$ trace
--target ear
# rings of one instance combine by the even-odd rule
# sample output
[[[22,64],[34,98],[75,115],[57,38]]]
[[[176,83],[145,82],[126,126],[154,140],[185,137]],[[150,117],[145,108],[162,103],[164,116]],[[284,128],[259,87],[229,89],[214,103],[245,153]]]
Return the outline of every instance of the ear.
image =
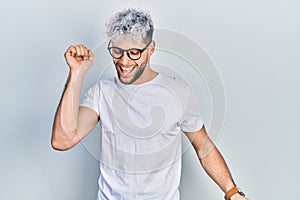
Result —
[[[150,56],[154,53],[155,49],[155,42],[153,39],[149,47],[149,52]]]

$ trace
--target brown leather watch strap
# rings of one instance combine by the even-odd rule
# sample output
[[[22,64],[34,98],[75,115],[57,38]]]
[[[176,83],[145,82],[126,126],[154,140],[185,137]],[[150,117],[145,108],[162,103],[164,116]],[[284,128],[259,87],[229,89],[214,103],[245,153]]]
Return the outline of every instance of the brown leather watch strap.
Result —
[[[231,197],[236,194],[239,193],[239,189],[235,186],[234,187],[227,191],[224,198],[226,199],[224,200],[230,200]]]

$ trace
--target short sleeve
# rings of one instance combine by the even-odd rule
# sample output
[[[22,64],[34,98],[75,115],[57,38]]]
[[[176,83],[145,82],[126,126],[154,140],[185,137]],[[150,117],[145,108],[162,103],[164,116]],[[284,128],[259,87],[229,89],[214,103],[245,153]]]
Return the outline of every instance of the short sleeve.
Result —
[[[99,109],[100,93],[100,83],[97,83],[88,90],[85,94],[83,99],[80,104],[80,106],[88,107],[96,112],[99,117],[100,115]]]
[[[197,131],[201,129],[203,125],[203,121],[200,115],[197,98],[196,95],[192,89],[193,88],[188,87],[188,92],[186,101],[186,105],[183,110],[183,116],[181,126],[181,130],[184,132],[193,132]]]

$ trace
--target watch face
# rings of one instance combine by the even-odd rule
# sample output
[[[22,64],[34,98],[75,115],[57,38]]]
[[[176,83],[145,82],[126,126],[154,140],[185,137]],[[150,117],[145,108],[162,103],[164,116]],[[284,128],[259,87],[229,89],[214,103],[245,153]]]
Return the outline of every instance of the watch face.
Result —
[[[238,192],[238,193],[243,196],[245,196],[245,194],[241,191]]]

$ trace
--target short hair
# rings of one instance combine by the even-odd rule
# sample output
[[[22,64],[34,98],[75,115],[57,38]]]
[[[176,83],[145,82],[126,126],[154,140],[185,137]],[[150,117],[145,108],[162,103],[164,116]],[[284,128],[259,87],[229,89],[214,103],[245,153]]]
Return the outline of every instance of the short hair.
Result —
[[[106,24],[106,28],[107,28],[106,32],[108,39],[113,41],[122,39],[125,37],[129,37],[132,39],[136,40],[141,39],[145,41],[145,42],[148,41],[152,40],[154,29],[153,23],[150,15],[149,12],[144,11],[140,9],[128,8],[129,9],[124,9],[124,10],[115,14],[110,18]]]

